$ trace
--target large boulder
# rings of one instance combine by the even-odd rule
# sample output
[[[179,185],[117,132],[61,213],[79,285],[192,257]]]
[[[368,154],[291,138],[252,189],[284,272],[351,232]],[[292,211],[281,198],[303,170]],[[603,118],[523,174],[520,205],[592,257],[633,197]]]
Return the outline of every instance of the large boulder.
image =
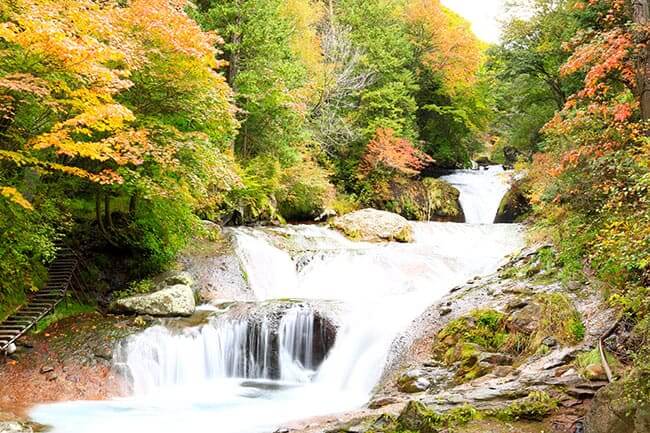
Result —
[[[630,393],[626,388],[627,382],[615,382],[597,391],[593,400],[589,411],[585,419],[585,433],[643,433],[650,431],[650,403],[646,402],[641,404],[633,399]]]
[[[413,231],[409,222],[404,218],[399,215],[385,211],[381,211],[374,209],[364,209],[333,219],[330,224],[334,228],[339,230],[351,239],[370,242],[392,241],[403,242],[413,242]]]
[[[425,221],[456,222],[465,222],[465,217],[459,200],[460,192],[452,185],[442,180],[433,178],[426,178],[422,180],[395,181],[391,185],[391,199],[386,202],[385,209],[399,214],[410,220]]]
[[[516,182],[512,187],[505,195],[500,203],[494,223],[498,224],[503,223],[513,223],[517,221],[531,210],[531,205],[525,190],[525,186],[520,182]]]
[[[116,300],[111,307],[113,311],[140,314],[146,314],[154,316],[188,316],[194,313],[195,309],[195,303],[194,292],[188,285],[178,284],[163,289],[150,294],[134,296]]]

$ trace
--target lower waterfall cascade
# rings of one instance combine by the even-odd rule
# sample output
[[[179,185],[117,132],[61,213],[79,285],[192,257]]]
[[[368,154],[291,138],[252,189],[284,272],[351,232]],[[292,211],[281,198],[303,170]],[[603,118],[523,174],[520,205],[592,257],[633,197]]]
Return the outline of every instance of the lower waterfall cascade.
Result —
[[[53,427],[53,433],[145,432],[174,433],[206,430],[210,425],[221,433],[270,433],[290,421],[357,409],[367,403],[383,372],[393,342],[423,311],[455,287],[478,275],[494,272],[507,256],[523,246],[522,228],[515,224],[491,224],[508,185],[502,169],[492,167],[487,170],[456,172],[444,178],[458,188],[467,223],[412,223],[415,241],[410,244],[393,243],[379,244],[355,242],[326,227],[312,225],[265,228],[244,227],[228,229],[235,240],[235,250],[250,287],[257,299],[253,309],[275,302],[282,306],[272,316],[250,317],[213,312],[202,325],[178,329],[158,324],[126,339],[114,350],[115,369],[128,383],[128,396],[105,401],[79,401],[39,405],[30,414],[33,420]],[[336,331],[332,321],[312,306],[336,302]]]

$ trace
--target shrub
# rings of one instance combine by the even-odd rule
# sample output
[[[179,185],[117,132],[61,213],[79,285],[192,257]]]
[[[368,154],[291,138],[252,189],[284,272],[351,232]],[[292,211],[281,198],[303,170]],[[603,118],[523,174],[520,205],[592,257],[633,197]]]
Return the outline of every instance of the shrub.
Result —
[[[322,168],[311,159],[305,159],[300,162],[282,171],[280,186],[278,193],[278,210],[285,220],[296,221],[312,220],[320,215],[326,208],[330,207],[334,199],[336,192],[329,180],[329,173]]]

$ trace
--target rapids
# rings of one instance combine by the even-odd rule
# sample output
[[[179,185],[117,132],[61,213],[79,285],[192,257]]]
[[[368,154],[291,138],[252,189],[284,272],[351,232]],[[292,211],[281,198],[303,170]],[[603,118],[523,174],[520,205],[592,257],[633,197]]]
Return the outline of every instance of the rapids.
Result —
[[[469,223],[413,223],[415,242],[411,244],[373,244],[354,242],[327,228],[319,226],[290,226],[279,228],[231,228],[242,270],[260,305],[265,301],[281,299],[304,299],[312,303],[336,301],[340,308],[336,339],[331,347],[324,343],[323,328],[312,309],[300,302],[288,307],[282,316],[255,320],[251,317],[232,317],[215,312],[206,324],[181,330],[155,326],[127,339],[116,348],[114,356],[115,368],[129,383],[129,396],[108,401],[90,402],[68,402],[37,406],[30,414],[35,421],[53,426],[54,433],[148,432],[167,433],[196,432],[213,430],[222,433],[246,433],[271,432],[289,421],[360,408],[371,398],[372,390],[381,376],[393,340],[420,314],[454,287],[477,275],[493,272],[506,256],[523,245],[519,225],[491,225],[507,184],[498,168],[481,171],[459,171],[445,178],[461,190],[460,199]]]

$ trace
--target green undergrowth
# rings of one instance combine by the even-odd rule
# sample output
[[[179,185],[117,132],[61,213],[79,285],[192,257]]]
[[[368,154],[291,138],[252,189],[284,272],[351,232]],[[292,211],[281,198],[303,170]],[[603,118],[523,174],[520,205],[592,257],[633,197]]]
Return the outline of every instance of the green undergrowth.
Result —
[[[27,299],[27,297],[25,293],[21,291],[17,291],[10,294],[5,295],[0,303],[0,322],[5,320],[9,316],[21,305],[25,303]]]
[[[489,416],[496,418],[503,421],[515,421],[520,420],[541,421],[558,407],[558,401],[550,396],[546,393],[541,391],[533,391],[526,397],[511,404],[505,408],[489,412]]]
[[[543,339],[548,336],[552,336],[561,343],[567,345],[575,344],[583,340],[585,335],[585,328],[580,315],[571,301],[566,295],[559,293],[544,293],[535,295],[534,301],[541,306],[541,310],[539,326],[537,330],[533,335],[531,343],[527,349],[534,350],[541,344]]]
[[[574,364],[580,375],[588,379],[589,379],[589,373],[587,372],[587,368],[593,365],[602,365],[602,360],[599,349],[596,348],[588,352],[583,352],[576,357]],[[605,356],[608,364],[614,375],[621,367],[621,363],[611,354],[605,351]]]
[[[142,279],[144,280],[135,281],[131,282],[126,289],[114,292],[113,296],[116,299],[120,299],[138,295],[143,295],[148,294],[154,291],[156,287],[155,283],[150,279]]]
[[[456,319],[447,324],[437,335],[432,348],[434,358],[455,369],[455,378],[457,382],[469,381],[488,373],[493,366],[480,361],[482,352],[507,354],[515,364],[521,362],[534,353],[545,354],[551,349],[543,344],[547,337],[551,337],[560,344],[568,346],[578,343],[584,338],[585,330],[579,314],[571,302],[565,295],[558,293],[543,293],[534,295],[525,300],[526,306],[508,313],[487,309],[474,310],[467,315]]]
[[[54,311],[46,316],[38,322],[36,324],[32,330],[33,333],[38,334],[44,331],[56,322],[72,317],[96,311],[96,307],[76,301],[70,300],[62,302],[55,307]]]

